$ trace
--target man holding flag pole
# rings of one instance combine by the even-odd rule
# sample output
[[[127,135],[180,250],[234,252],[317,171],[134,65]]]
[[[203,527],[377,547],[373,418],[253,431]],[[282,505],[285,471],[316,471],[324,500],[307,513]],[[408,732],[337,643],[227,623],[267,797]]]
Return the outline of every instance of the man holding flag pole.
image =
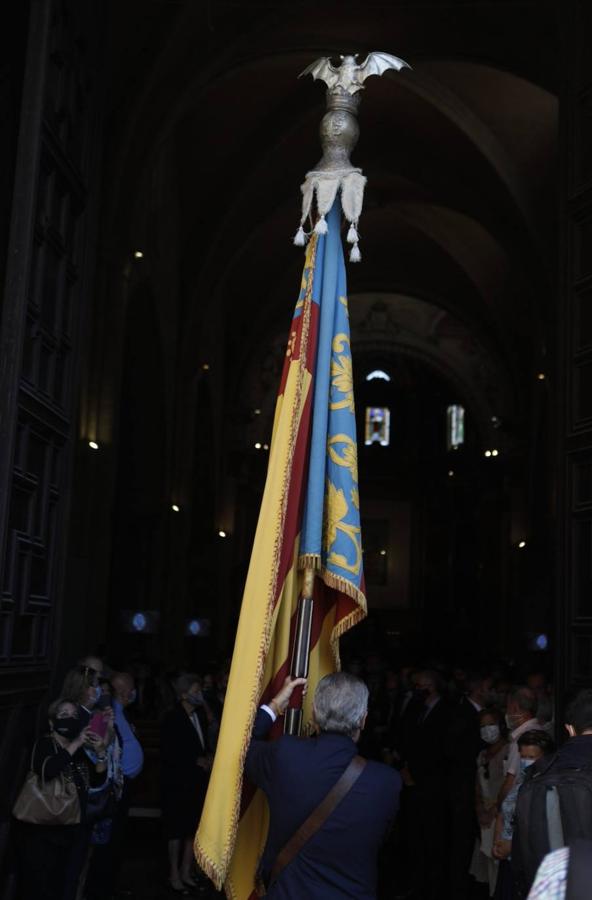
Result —
[[[348,55],[337,68],[325,57],[304,70],[327,83],[327,110],[321,125],[322,160],[303,185],[303,214],[294,243],[305,245],[304,224],[314,211],[317,220],[308,243],[300,293],[293,318],[277,400],[267,477],[241,610],[217,750],[204,809],[195,840],[196,860],[218,888],[224,887],[231,900],[247,900],[267,890],[270,897],[294,900],[351,897],[368,900],[376,896],[376,853],[397,810],[400,779],[395,771],[357,756],[355,743],[365,722],[368,693],[362,682],[339,672],[339,637],[365,616],[354,397],[344,257],[340,234],[342,213],[349,222],[350,261],[360,260],[358,225],[365,179],[348,158],[358,138],[357,112],[365,78],[407,65],[385,53],[371,53],[362,65]],[[316,738],[298,739],[303,721]]]

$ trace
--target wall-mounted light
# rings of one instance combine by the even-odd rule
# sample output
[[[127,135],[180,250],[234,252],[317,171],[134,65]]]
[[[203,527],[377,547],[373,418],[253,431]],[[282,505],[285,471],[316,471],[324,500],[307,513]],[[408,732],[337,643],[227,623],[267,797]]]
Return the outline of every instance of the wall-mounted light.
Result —
[[[137,259],[143,259],[144,257],[144,253],[140,250],[136,250],[134,253],[134,258]]]
[[[525,540],[521,540],[517,545],[519,549],[524,549],[526,546],[526,542]]]
[[[180,507],[176,504],[172,504],[172,508],[171,506],[172,511],[177,512],[181,511],[180,510]]]
[[[453,477],[455,473],[454,474],[454,470],[449,470],[448,473],[448,477]]]
[[[543,372],[539,372],[537,375],[537,379],[540,381],[544,381],[546,377],[546,374]]]
[[[492,457],[496,457],[499,455],[499,451],[496,449],[492,449],[491,454]]]
[[[253,414],[255,415],[259,415],[261,414],[261,410],[260,408],[256,408],[253,410]]]
[[[256,442],[254,445],[255,449],[259,450],[260,449],[262,448],[262,444],[260,442]]]
[[[491,450],[487,450],[484,452],[484,456],[488,458],[491,457],[492,453]]]
[[[209,371],[210,367],[209,363],[205,362],[204,362],[201,367],[203,371]]]
[[[99,444],[96,442],[92,440],[88,442],[88,446],[93,450],[98,450],[99,448]]]
[[[263,449],[267,451],[269,450],[269,445],[267,444],[263,444]]]
[[[380,555],[382,556],[386,556],[387,552],[386,549],[382,549],[381,551],[380,549]]]
[[[223,530],[219,530],[218,532],[218,536],[221,538],[225,538],[227,537],[227,533]]]

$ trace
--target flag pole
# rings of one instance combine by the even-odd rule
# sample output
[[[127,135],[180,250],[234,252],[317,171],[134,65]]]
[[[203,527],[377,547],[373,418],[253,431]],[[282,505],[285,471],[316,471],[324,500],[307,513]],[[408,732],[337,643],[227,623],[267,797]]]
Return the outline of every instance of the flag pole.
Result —
[[[357,54],[341,56],[341,64],[336,68],[329,57],[320,58],[306,68],[299,77],[310,74],[326,84],[326,110],[320,125],[320,138],[323,154],[315,169],[307,173],[302,189],[303,197],[301,222],[294,238],[295,245],[304,245],[308,238],[303,227],[311,215],[316,218],[314,233],[319,236],[326,234],[328,227],[325,219],[339,193],[342,213],[350,225],[346,241],[351,245],[350,262],[358,262],[362,259],[359,247],[358,221],[362,210],[364,188],[366,180],[360,169],[353,166],[350,157],[359,137],[357,117],[366,79],[372,75],[380,76],[389,69],[399,71],[410,66],[403,60],[390,54],[375,51],[369,54],[363,63],[358,63]],[[308,677],[311,634],[314,604],[313,597],[316,568],[307,566],[303,570],[303,585],[299,600],[290,671],[291,677]],[[299,735],[302,723],[302,691],[295,691],[285,715],[284,734]]]
[[[303,585],[298,607],[297,621],[292,654],[290,673],[292,678],[300,677],[304,678],[308,677],[310,651],[310,642],[314,602],[313,598],[315,571],[313,567],[306,567],[303,572]],[[300,702],[298,706],[289,706],[285,713],[284,728],[284,733],[291,735],[300,735],[302,720],[302,695],[300,691],[296,702]]]

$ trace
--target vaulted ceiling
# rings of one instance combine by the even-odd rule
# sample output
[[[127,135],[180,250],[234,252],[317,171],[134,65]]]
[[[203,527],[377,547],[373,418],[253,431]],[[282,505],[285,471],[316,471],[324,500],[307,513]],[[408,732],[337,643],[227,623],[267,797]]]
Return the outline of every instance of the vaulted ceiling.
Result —
[[[320,157],[317,134],[324,107],[323,85],[296,77],[316,56],[383,49],[406,58],[414,69],[368,81],[360,113],[361,137],[353,158],[369,179],[361,224],[363,262],[348,269],[351,296],[404,296],[444,311],[482,349],[491,377],[506,396],[514,390],[515,416],[528,397],[519,387],[536,368],[544,368],[554,267],[557,112],[556,31],[551,2],[374,2],[306,3],[152,2],[134,2],[113,5],[109,119],[109,220],[117,223],[120,252],[127,254],[146,217],[145,197],[164,163],[173,192],[180,290],[175,316],[182,365],[189,370],[208,354],[211,335],[223,333],[228,353],[228,384],[237,384],[260,366],[279,335],[286,332],[300,278],[302,254],[291,242],[299,220],[299,184]]]

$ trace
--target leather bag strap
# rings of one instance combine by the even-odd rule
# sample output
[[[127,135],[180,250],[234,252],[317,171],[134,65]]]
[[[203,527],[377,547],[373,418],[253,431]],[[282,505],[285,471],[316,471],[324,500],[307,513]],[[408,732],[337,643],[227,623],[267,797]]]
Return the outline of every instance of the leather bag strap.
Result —
[[[308,841],[315,835],[330,816],[339,803],[348,793],[357,781],[366,765],[365,759],[357,754],[352,760],[337,782],[329,792],[279,852],[272,870],[270,880],[270,886],[276,881],[282,871],[297,855]]]

